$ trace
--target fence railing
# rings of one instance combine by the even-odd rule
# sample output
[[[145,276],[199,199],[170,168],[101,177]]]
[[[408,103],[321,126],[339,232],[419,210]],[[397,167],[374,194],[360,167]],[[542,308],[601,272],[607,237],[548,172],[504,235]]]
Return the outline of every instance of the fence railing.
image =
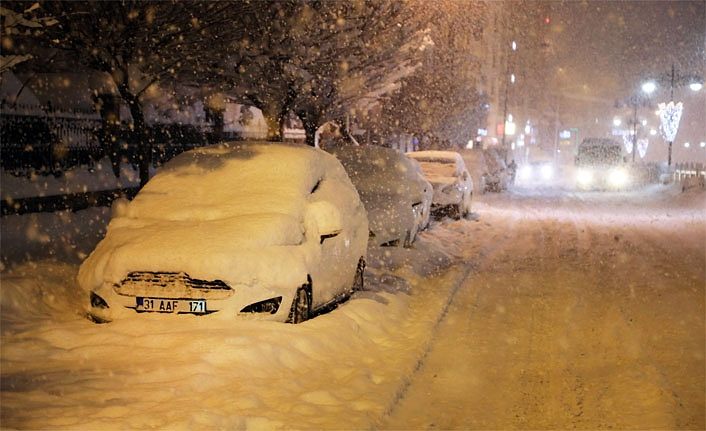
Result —
[[[691,162],[685,163],[677,163],[674,165],[674,169],[673,173],[675,181],[679,181],[686,178],[697,177],[706,177],[706,167],[703,163]]]
[[[674,183],[680,183],[683,190],[699,187],[703,188],[706,187],[706,167],[705,163],[691,162],[685,163],[675,163],[672,175]]]

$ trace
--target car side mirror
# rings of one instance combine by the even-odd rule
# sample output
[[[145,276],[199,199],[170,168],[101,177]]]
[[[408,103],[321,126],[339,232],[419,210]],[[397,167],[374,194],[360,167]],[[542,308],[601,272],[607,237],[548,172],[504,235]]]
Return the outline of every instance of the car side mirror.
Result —
[[[313,225],[317,229],[321,244],[326,239],[337,236],[342,230],[342,219],[339,209],[334,205],[327,201],[316,201],[308,205],[307,213],[308,227],[312,229]]]

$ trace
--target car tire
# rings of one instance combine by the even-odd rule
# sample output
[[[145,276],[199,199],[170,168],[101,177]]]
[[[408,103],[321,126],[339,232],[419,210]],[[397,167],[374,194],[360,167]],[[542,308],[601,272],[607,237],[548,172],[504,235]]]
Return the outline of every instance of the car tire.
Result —
[[[294,297],[289,315],[288,322],[294,324],[302,323],[310,318],[312,313],[311,286],[309,285],[305,285],[298,288]]]
[[[458,220],[460,220],[464,218],[465,214],[465,204],[463,201],[457,205],[454,206],[454,213],[455,211],[454,217]]]
[[[364,274],[366,263],[364,257],[360,257],[356,270],[356,271],[351,289],[351,292],[360,291],[364,290]]]

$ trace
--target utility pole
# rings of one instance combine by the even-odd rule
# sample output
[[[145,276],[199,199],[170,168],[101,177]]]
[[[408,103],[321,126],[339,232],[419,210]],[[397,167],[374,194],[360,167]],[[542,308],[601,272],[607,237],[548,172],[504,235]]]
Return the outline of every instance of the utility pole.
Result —
[[[637,114],[638,106],[637,99],[635,99],[633,105],[633,116],[632,151],[632,163],[635,164],[635,154],[637,150]]]

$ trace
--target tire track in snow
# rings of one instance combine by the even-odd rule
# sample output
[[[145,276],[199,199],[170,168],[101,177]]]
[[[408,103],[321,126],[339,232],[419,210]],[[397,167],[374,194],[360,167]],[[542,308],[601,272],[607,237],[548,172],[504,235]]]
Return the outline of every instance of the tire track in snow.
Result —
[[[480,267],[498,252],[506,249],[506,244],[513,238],[506,235],[501,241],[491,242],[490,247],[484,247],[479,253],[477,260],[465,264],[461,275],[454,284],[443,306],[432,327],[430,335],[421,354],[417,360],[410,374],[402,378],[402,382],[400,386],[397,390],[392,400],[381,416],[373,423],[372,429],[379,429],[384,420],[390,416],[405,398],[409,388],[413,382],[415,376],[423,367],[436,341],[436,336],[440,326],[444,321],[452,304],[460,291],[462,286],[466,285],[474,270]],[[518,221],[511,219],[510,223],[513,227]]]

